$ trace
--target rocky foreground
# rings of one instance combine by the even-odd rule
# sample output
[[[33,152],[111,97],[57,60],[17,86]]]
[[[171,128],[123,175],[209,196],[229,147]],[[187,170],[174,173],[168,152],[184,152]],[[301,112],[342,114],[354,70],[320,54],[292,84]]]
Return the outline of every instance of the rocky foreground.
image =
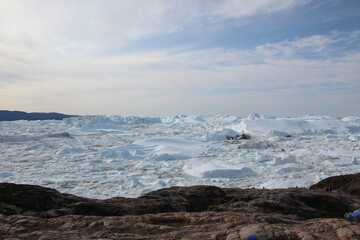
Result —
[[[360,239],[360,224],[350,222],[344,218],[344,213],[353,211],[360,208],[360,174],[354,174],[329,178],[324,180],[308,189],[302,188],[280,189],[271,190],[263,189],[252,189],[220,188],[212,186],[175,187],[152,192],[138,198],[113,198],[105,200],[89,199],[67,194],[62,194],[55,190],[38,186],[0,183],[0,239],[154,239],[227,239],[245,239],[252,234],[256,234],[259,239],[301,239],[305,240],[316,239]]]

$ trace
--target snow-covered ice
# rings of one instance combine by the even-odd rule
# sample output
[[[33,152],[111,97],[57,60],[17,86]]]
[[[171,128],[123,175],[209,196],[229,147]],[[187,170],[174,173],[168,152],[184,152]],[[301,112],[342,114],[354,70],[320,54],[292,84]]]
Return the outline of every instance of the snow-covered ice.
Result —
[[[234,167],[226,166],[223,165],[210,162],[201,162],[196,161],[189,163],[185,164],[184,168],[183,168],[185,172],[186,173],[190,175],[202,178],[240,178],[253,176],[257,176],[257,173],[252,170],[252,169],[247,167],[243,167],[239,170],[235,165],[235,169]]]
[[[309,115],[297,118],[289,118],[267,117],[256,113],[244,118],[226,115],[206,116],[143,117],[103,116],[88,116],[71,118],[60,121],[24,121],[0,122],[0,181],[27,184],[35,184],[55,188],[64,192],[95,198],[108,198],[118,196],[135,197],[148,192],[171,186],[214,185],[222,187],[261,188],[306,187],[328,176],[360,172],[360,115],[349,116],[341,119],[325,116],[317,116]],[[224,135],[237,135],[243,133],[249,134],[252,139],[228,141]]]

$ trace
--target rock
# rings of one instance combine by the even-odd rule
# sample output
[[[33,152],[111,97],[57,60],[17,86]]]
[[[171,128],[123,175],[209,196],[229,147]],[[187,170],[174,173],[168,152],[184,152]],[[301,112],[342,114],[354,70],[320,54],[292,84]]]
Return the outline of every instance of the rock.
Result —
[[[70,133],[64,132],[60,133],[50,134],[47,134],[47,137],[52,138],[68,138],[73,139],[75,138],[71,136]]]
[[[83,198],[68,194],[62,194],[55,190],[36,186],[11,184],[0,184],[0,212],[6,215],[21,214],[32,210],[38,216],[50,218],[69,214],[82,215],[111,216],[116,216],[171,212],[197,212],[209,210],[218,211],[254,212],[271,213],[278,212],[289,215],[294,215],[303,219],[308,219],[320,217],[343,217],[344,213],[353,211],[360,208],[360,201],[345,195],[340,197],[337,193],[323,192],[306,189],[277,189],[273,190],[259,189],[223,189],[213,186],[174,187],[151,192],[139,198],[113,198],[105,200],[96,200]],[[272,215],[272,220],[277,221]]]
[[[61,193],[53,189],[36,186],[0,183],[0,235],[6,239],[192,239],[225,239],[229,240],[246,239],[249,235],[254,234],[260,239],[301,239],[305,240],[320,239],[360,239],[360,225],[347,221],[343,216],[345,212],[350,212],[360,208],[360,201],[358,197],[339,192],[328,192],[315,189],[292,188],[288,189],[255,189],[221,188],[210,186],[173,187],[152,192],[138,198],[113,198],[105,200],[89,199]]]
[[[276,189],[272,190],[262,189],[224,189],[228,197],[232,196],[232,202],[227,206],[234,211],[249,211],[267,213],[280,213],[288,215],[289,219],[290,219],[297,215],[298,218],[307,219],[322,217],[343,217],[345,212],[349,209],[356,210],[359,205],[359,201],[349,196],[344,195],[340,195],[336,193],[324,192],[319,192],[315,190],[296,188],[291,188],[289,189]],[[218,208],[223,208],[223,205],[219,205]],[[275,214],[270,216],[274,219]],[[349,205],[350,201],[352,204]]]
[[[334,191],[340,191],[356,196],[360,199],[360,173],[356,173],[358,174],[353,174],[336,176],[325,179],[316,184],[311,186],[310,188],[313,189],[322,189],[331,188],[333,192]]]
[[[56,190],[48,188],[38,186],[6,183],[0,183],[0,213],[8,215],[15,214],[20,214],[26,211],[30,210],[36,212],[41,212],[53,209],[59,209],[79,201],[83,198],[68,194],[64,194],[60,193]]]
[[[225,135],[226,139],[229,140],[249,140],[251,138],[250,135],[246,134],[243,134],[239,135]]]
[[[299,232],[298,235],[298,237],[302,239],[303,240],[315,240],[315,238],[307,233],[308,232]]]

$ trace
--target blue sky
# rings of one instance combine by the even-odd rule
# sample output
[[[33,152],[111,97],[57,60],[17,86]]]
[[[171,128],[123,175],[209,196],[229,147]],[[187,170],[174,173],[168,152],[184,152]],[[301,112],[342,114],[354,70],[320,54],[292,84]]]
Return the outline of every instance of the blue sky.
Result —
[[[189,114],[227,114],[243,116],[256,112],[267,115],[288,116],[298,116],[309,114],[341,116],[359,114],[360,105],[360,0],[232,0],[101,0],[54,1],[40,0],[0,0],[0,109],[35,111],[55,111],[73,114],[164,115]]]

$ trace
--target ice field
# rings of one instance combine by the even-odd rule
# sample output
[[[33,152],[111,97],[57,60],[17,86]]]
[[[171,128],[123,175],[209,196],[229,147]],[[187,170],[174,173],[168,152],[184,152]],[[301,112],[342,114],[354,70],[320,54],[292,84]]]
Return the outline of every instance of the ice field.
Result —
[[[256,114],[243,118],[225,115],[209,116],[142,117],[100,116],[87,116],[66,119],[62,121],[24,121],[0,122],[0,182],[7,182],[39,185],[54,188],[60,191],[88,197],[103,199],[118,196],[135,197],[154,190],[171,186],[214,185],[222,187],[263,188],[306,187],[326,177],[341,174],[355,173],[360,171],[360,115],[346,117],[341,119],[326,116],[322,117],[310,115],[298,118],[288,118],[266,117]],[[237,135],[243,133],[250,135],[250,140],[226,140],[225,135]]]

